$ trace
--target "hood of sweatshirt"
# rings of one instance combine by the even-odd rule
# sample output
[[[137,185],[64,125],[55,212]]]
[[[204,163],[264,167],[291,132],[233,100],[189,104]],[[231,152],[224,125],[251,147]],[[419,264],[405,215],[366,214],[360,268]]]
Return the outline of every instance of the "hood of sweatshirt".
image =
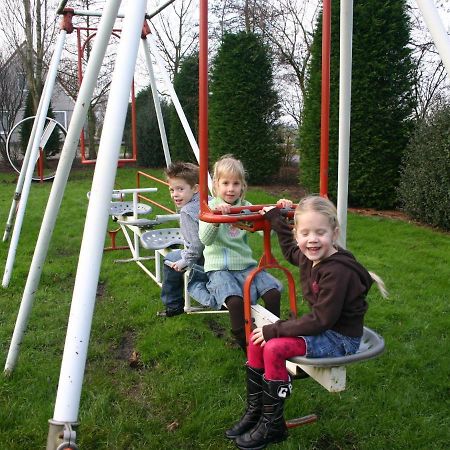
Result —
[[[329,257],[321,261],[318,266],[322,266],[322,267],[326,264],[336,264],[336,263],[344,265],[350,268],[357,273],[362,283],[367,287],[368,292],[373,282],[372,278],[367,269],[358,262],[355,258],[352,253],[345,249],[338,247],[338,251]]]

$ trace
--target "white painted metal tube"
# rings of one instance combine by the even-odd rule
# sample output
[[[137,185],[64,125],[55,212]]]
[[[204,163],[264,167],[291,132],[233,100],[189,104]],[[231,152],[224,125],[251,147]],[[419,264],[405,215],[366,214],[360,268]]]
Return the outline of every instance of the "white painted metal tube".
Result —
[[[446,31],[435,5],[432,0],[417,0],[417,4],[423,16],[425,22],[430,32],[434,42],[449,76],[450,76],[450,39]]]
[[[142,39],[142,47],[144,51],[146,64],[150,78],[150,82],[153,98],[156,113],[157,117],[160,134],[165,158],[167,168],[171,163],[171,158],[167,138],[161,107],[155,78],[153,68],[149,45],[148,44],[147,39]]]
[[[40,115],[35,117],[35,123],[37,120],[36,130],[33,136],[33,144],[29,153],[29,159],[26,165],[26,171],[23,183],[21,198],[18,207],[9,249],[2,284],[5,289],[9,285],[22,226],[35,165],[34,163],[37,159],[39,151],[39,144],[45,124],[46,117],[54,87],[57,74],[57,70],[60,60],[67,32],[62,29],[59,34],[46,79],[45,86],[41,99],[42,106],[40,111]]]
[[[351,95],[352,53],[353,4],[353,0],[342,0],[340,8],[340,69],[339,92],[339,116],[338,177],[337,200],[337,210],[340,227],[340,236],[339,241],[341,246],[346,247],[347,223],[348,189],[349,165],[350,129]]]
[[[182,125],[198,163],[200,159],[199,152],[199,147],[192,132],[176,93],[171,82],[168,74],[164,66],[164,62],[159,54],[155,39],[150,33],[147,37],[152,52],[155,58],[165,84],[177,112]],[[209,191],[212,192],[212,181],[210,176],[208,173],[208,183]]]
[[[19,175],[15,191],[10,210],[6,224],[5,230],[3,238],[3,242],[5,242],[9,239],[10,233],[13,227],[18,205],[22,192],[25,176],[29,161],[30,157],[31,150],[35,138],[38,121],[37,119],[42,113],[42,107],[44,94],[47,84],[47,78],[46,80],[41,97],[33,124],[26,150]]]
[[[122,189],[114,190],[114,193],[126,194],[143,193],[157,192],[158,189],[156,188],[125,188],[127,189]]]
[[[113,28],[116,16],[121,0],[110,0],[106,5],[104,15],[100,22],[98,32],[75,105],[69,128],[66,136],[47,205],[44,215],[29,272],[5,366],[5,374],[10,373],[15,367],[28,320],[39,284],[49,245],[68,179],[88,110],[100,70]]]
[[[81,392],[98,281],[109,212],[109,205],[113,189],[129,98],[130,90],[135,68],[140,36],[145,13],[146,0],[135,0],[128,5],[118,50],[99,148],[81,247],[64,350],[53,421],[73,423],[77,421]]]
[[[89,10],[74,10],[73,13],[75,15],[88,16],[97,17],[101,17],[103,13],[101,12],[97,12]],[[169,0],[164,4],[162,5],[151,13],[145,15],[146,19],[150,19],[155,16],[176,0]],[[117,14],[117,18],[124,18],[125,16],[126,15],[120,12]]]

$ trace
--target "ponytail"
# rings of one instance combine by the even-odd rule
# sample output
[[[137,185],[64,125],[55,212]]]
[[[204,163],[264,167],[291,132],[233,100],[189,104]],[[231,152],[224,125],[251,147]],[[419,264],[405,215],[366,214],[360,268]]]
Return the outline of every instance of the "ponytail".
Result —
[[[388,296],[388,292],[384,283],[382,279],[376,273],[368,271],[372,279],[376,284],[383,298],[387,298]]]

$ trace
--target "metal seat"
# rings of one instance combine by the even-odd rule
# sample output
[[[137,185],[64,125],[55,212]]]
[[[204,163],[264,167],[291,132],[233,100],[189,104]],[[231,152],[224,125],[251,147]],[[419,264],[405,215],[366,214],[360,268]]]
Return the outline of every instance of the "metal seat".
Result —
[[[298,356],[290,359],[291,362],[298,364],[319,367],[335,367],[345,365],[356,362],[369,359],[374,358],[383,352],[385,347],[385,343],[383,337],[378,334],[374,331],[367,327],[364,327],[363,335],[361,341],[360,347],[357,353],[351,355],[339,357],[315,358],[302,357]]]
[[[110,202],[110,215],[115,216],[132,216],[134,213],[134,207],[133,202]],[[152,210],[151,206],[146,204],[138,203],[136,206],[136,213],[139,215],[149,214]]]
[[[180,228],[162,228],[160,229],[155,229],[147,231],[142,234],[140,238],[141,243],[144,248],[152,250],[157,250],[166,248],[175,245],[183,245],[184,242],[181,233]]]

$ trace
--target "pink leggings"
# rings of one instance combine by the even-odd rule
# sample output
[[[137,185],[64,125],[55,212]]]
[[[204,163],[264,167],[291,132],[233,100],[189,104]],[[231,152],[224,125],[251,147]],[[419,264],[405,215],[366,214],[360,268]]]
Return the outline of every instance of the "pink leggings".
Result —
[[[288,381],[289,377],[286,367],[286,360],[294,356],[303,356],[306,352],[306,344],[303,338],[299,337],[281,337],[268,340],[264,347],[255,344],[250,340],[247,350],[248,366],[259,369],[264,369],[264,375],[267,380]]]

